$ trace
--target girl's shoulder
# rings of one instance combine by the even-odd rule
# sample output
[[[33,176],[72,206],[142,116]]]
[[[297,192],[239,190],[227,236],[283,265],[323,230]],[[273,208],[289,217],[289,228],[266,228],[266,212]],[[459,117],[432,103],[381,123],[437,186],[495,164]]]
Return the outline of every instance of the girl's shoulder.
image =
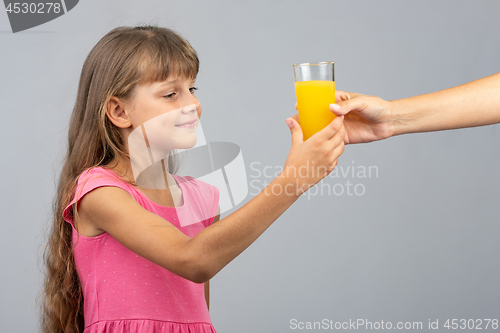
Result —
[[[110,168],[100,167],[94,167],[86,170],[80,175],[78,180],[77,187],[75,193],[75,199],[78,200],[85,194],[91,191],[96,188],[104,186],[112,186],[121,188],[129,193],[133,193],[133,186],[125,181]]]
[[[86,175],[99,175],[113,177],[117,177],[116,173],[110,168],[105,166],[95,166],[97,167],[92,167],[85,170],[80,174],[80,178]]]
[[[133,195],[135,194],[132,185],[126,182],[111,169],[103,167],[92,167],[82,172],[79,177],[77,183],[73,198],[63,211],[63,218],[68,222],[73,223],[73,205],[76,203],[88,193],[97,188],[105,186],[111,186],[120,188],[128,192]]]

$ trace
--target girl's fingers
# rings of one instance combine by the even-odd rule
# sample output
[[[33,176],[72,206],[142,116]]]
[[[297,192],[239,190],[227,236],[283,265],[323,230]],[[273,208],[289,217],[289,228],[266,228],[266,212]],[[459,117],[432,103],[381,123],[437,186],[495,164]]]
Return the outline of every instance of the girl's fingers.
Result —
[[[335,149],[333,151],[332,155],[335,159],[336,160],[341,156],[344,151],[345,147],[345,144],[343,140],[339,145],[337,145]]]
[[[326,154],[327,154],[331,156],[335,155],[334,152],[339,146],[344,145],[345,129],[345,128],[342,124],[342,126],[336,134],[327,142],[326,147]],[[339,154],[334,158],[338,158]]]
[[[338,159],[343,152],[345,147],[344,142],[341,142],[332,152],[331,156],[329,156],[329,161],[326,166],[327,174],[331,173],[334,169],[338,163]]]
[[[291,117],[294,119],[299,123],[300,123],[299,119],[299,115],[297,114],[295,114],[295,115]]]
[[[341,144],[342,141],[343,143],[345,136],[345,127],[343,123],[342,122],[341,127],[333,137],[328,141],[331,148],[332,149]]]
[[[341,117],[335,117],[335,118],[332,122],[319,132],[313,135],[311,138],[317,136],[320,140],[325,141],[329,140],[339,131],[342,126],[343,122],[343,118]]]

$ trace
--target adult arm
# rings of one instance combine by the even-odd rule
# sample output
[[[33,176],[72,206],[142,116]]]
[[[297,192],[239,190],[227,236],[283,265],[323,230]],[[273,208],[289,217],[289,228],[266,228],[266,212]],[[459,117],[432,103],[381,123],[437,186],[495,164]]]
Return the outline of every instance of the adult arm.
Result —
[[[338,104],[329,106],[331,111],[340,116],[344,115],[344,120],[346,131],[345,144],[360,143],[381,140],[392,136],[410,133],[444,130],[487,125],[500,122],[500,72],[493,75],[452,88],[427,94],[391,101],[387,101],[377,97],[339,91],[343,98],[338,98]]]

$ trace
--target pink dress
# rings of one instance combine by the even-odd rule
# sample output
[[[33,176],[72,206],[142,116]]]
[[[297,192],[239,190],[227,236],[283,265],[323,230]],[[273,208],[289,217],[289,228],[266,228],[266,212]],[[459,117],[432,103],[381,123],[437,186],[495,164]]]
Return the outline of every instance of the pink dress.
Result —
[[[100,186],[112,186],[121,188],[130,193],[141,206],[167,220],[189,237],[193,237],[200,231],[212,223],[218,207],[219,193],[217,188],[190,177],[173,176],[182,190],[184,205],[180,207],[167,207],[156,204],[109,169],[97,167],[86,171],[80,176],[74,199],[66,208],[63,214],[65,220],[73,226],[72,238],[76,266],[83,290],[84,306],[85,333],[128,333],[132,332],[149,333],[164,333],[168,332],[197,333],[216,332],[211,322],[204,296],[204,284],[197,284],[176,275],[127,249],[106,232],[95,237],[88,237],[78,234],[73,225],[72,206],[87,193]],[[182,227],[178,221],[184,221]]]

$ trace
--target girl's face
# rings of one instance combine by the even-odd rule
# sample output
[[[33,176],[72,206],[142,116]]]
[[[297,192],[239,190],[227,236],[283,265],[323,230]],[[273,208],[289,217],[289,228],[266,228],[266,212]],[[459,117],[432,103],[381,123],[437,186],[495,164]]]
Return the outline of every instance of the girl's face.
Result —
[[[166,79],[166,81],[149,84],[142,84],[137,86],[132,97],[129,102],[124,102],[124,109],[128,116],[131,125],[130,130],[136,129],[140,132],[140,126],[147,136],[151,147],[156,144],[162,147],[162,150],[179,149],[185,149],[193,147],[196,143],[196,131],[202,111],[200,103],[194,94],[195,88],[195,79],[178,77]]]

